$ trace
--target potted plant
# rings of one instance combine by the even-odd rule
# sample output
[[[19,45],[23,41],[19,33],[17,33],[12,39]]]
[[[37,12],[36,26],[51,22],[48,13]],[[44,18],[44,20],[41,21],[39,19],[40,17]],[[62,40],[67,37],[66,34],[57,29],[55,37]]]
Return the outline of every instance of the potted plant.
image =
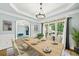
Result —
[[[77,30],[74,28],[73,27],[72,37],[76,44],[76,47],[75,45],[74,49],[79,55],[79,30]]]
[[[43,33],[38,33],[37,36],[38,39],[40,39],[44,36]]]

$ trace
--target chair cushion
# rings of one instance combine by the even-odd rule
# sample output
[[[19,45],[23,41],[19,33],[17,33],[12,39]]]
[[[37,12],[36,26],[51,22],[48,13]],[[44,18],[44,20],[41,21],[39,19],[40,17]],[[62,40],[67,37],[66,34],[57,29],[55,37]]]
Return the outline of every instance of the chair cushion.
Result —
[[[25,49],[29,48],[28,47],[28,45],[24,43],[23,42],[22,47]]]
[[[20,45],[17,47],[21,50],[27,50],[28,46],[28,45],[24,43]]]

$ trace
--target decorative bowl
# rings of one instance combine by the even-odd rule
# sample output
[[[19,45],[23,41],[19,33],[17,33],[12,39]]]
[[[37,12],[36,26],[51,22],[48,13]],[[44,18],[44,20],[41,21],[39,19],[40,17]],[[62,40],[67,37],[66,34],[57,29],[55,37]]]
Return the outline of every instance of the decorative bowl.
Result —
[[[33,42],[30,44],[34,45],[37,45],[37,42]]]
[[[45,40],[40,40],[43,41],[47,41]]]
[[[29,39],[24,39],[27,41],[29,41]]]
[[[58,45],[58,43],[56,42],[52,42],[53,45]]]
[[[41,39],[41,41],[46,41],[46,39]]]
[[[50,53],[52,50],[49,48],[47,47],[43,49],[43,52],[48,53]]]

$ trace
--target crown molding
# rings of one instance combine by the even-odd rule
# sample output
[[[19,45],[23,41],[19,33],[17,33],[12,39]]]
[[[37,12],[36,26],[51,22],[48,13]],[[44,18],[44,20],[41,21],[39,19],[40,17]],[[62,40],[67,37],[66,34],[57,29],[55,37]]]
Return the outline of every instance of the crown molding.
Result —
[[[71,4],[67,7],[61,10],[51,13],[47,18],[51,18],[50,17],[60,13],[64,12],[68,10],[76,4],[77,3],[73,3]]]
[[[46,21],[50,18],[51,18],[55,15],[66,11],[70,9],[72,6],[73,8],[73,5],[77,4],[75,3],[71,3],[69,6],[61,10],[55,12],[51,14],[48,14],[50,15],[46,18],[47,20]],[[30,18],[37,19],[33,17],[33,16],[26,13],[20,10],[12,3],[8,4],[17,12],[26,16],[27,17],[32,17]],[[38,20],[39,22],[41,21],[39,20]],[[42,19],[41,22],[43,21]]]
[[[0,13],[5,14],[9,16],[20,18],[28,21],[28,22],[32,22],[41,23],[35,20],[31,19],[30,18],[19,15],[12,13],[2,10],[0,10]]]
[[[51,17],[44,20],[40,20],[42,21],[32,18],[28,17],[29,15],[27,13],[28,16],[25,17],[25,16],[19,15],[12,13],[2,10],[0,10],[0,13],[3,13],[7,15],[17,17],[28,21],[33,23],[34,22],[39,23],[46,22],[53,21],[53,19],[58,19],[59,18],[66,17],[71,14],[78,13],[79,13],[79,9],[77,10],[71,11],[67,13],[64,13],[63,15],[63,13],[59,15],[56,15],[54,18],[53,15]],[[24,14],[24,13],[20,11],[11,3],[10,2],[10,6],[14,6],[12,8],[16,9],[14,10],[16,11],[19,13],[24,15]],[[65,9],[62,10],[65,11],[71,8],[72,7],[74,7],[72,6],[76,4],[74,3],[72,4],[68,7]],[[61,9],[60,13],[62,11]],[[18,11],[19,11],[20,12],[18,12]],[[26,12],[25,14],[26,15]]]
[[[12,8],[18,13],[25,15],[25,16],[33,19],[37,19],[35,17],[22,11],[17,8],[13,3],[9,3],[9,4],[11,7]]]
[[[75,10],[74,10],[63,14],[63,13],[54,17],[48,18],[50,19],[45,19],[42,21],[40,22],[43,23],[53,21],[57,19],[59,19],[71,16],[71,15],[79,13],[79,9]]]

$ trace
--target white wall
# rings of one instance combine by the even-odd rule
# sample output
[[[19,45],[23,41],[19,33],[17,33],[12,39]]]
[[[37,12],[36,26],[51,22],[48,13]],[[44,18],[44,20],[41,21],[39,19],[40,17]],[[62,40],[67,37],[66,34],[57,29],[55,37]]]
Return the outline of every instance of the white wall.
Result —
[[[21,20],[23,19],[11,16],[1,13],[0,14],[0,50],[3,49],[8,48],[12,46],[11,41],[12,39],[16,39],[16,20]],[[12,31],[3,31],[3,20],[7,20],[12,22]]]
[[[16,38],[19,33],[23,33],[23,36],[26,36],[26,28],[24,27],[28,26],[30,31],[30,22],[29,22],[25,20],[17,20],[16,23]],[[30,37],[30,32],[29,35]]]
[[[0,34],[0,50],[3,49],[8,48],[12,46],[11,39],[15,39],[15,35],[14,34],[10,34],[6,33],[8,34]]]
[[[12,46],[11,43],[11,39],[15,39],[15,20],[17,20],[13,17],[7,16],[9,15],[0,14],[0,49],[4,49]],[[3,31],[3,20],[7,20],[12,22],[12,31]]]
[[[26,31],[25,26],[22,26],[18,25],[17,28],[17,34],[22,33],[23,33],[24,37],[26,35]]]
[[[41,24],[40,23],[30,22],[29,22],[25,20],[20,20],[15,23],[17,23],[16,27],[17,25],[17,29],[16,33],[17,31],[16,36],[18,33],[22,33],[21,32],[25,34],[25,28],[24,30],[25,26],[29,26],[29,37],[36,37],[39,32],[40,34],[41,30]],[[38,31],[34,31],[34,26],[37,25],[38,25]]]
[[[70,48],[73,49],[74,49],[75,43],[74,45],[74,40],[72,38],[72,34],[71,36],[72,29],[73,27],[79,30],[79,14],[74,14],[69,16],[73,18],[71,19],[70,24],[70,29],[69,27],[70,31],[70,37],[69,35],[70,39]]]
[[[8,48],[12,46],[11,41],[11,39],[16,39],[17,32],[16,34],[17,31],[14,29],[18,28],[16,27],[17,25],[16,24],[16,20],[22,20],[22,19],[15,17],[7,15],[0,13],[0,50],[3,49]],[[29,22],[25,21],[27,22],[25,23],[29,25],[30,33],[29,33],[31,37],[35,37],[37,34],[37,33],[41,32],[41,25],[42,24],[33,22]],[[5,31],[4,33],[3,28],[3,22],[2,21],[4,20],[8,20],[12,22],[12,31],[8,32]],[[38,31],[36,33],[34,30],[34,25],[37,24],[38,24]]]
[[[30,26],[31,30],[30,28],[31,34],[30,36],[32,37],[36,37],[38,33],[41,33],[41,24],[39,23],[31,23]],[[34,31],[34,26],[37,25],[38,25],[38,31]]]

